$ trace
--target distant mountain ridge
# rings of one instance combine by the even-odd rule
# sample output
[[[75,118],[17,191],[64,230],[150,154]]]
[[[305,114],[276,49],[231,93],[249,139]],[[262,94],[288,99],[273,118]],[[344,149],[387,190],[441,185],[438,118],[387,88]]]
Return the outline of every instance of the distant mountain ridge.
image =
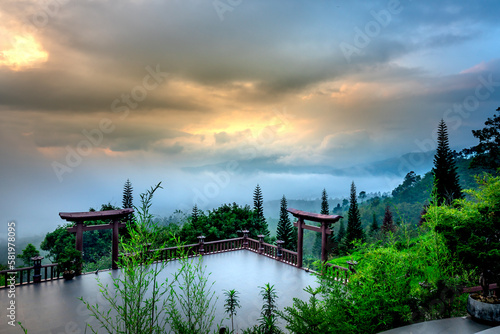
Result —
[[[249,160],[236,160],[225,162],[192,167],[184,167],[183,170],[190,173],[210,172],[215,173],[227,169],[229,162],[239,173],[248,174],[253,174],[259,172],[301,174],[327,174],[335,176],[362,176],[371,175],[376,176],[387,175],[391,175],[403,178],[408,172],[413,171],[418,174],[423,174],[432,169],[435,151],[428,151],[426,152],[410,152],[398,157],[394,157],[374,162],[355,165],[343,168],[333,168],[332,166],[322,165],[298,166],[286,165],[278,161],[279,156],[262,157]]]

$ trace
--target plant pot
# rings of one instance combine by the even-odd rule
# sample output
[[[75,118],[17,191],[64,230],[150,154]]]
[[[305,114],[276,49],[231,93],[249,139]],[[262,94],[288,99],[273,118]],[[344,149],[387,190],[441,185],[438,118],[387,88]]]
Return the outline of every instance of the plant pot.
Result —
[[[66,280],[70,280],[74,278],[75,274],[76,273],[70,272],[66,273],[63,273],[63,278]]]
[[[500,304],[493,304],[487,303],[477,300],[473,298],[469,294],[467,301],[467,311],[473,319],[490,324],[495,325],[500,325]]]

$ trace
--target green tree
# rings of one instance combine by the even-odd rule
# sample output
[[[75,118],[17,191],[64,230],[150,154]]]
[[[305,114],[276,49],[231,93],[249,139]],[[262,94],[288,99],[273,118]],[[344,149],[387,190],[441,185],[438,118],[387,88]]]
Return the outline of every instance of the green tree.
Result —
[[[367,196],[366,191],[362,191],[359,193],[359,197],[362,203],[366,198]]]
[[[277,294],[274,285],[267,283],[263,286],[259,288],[261,289],[260,294],[263,299],[263,304],[261,312],[261,317],[259,320],[261,329],[263,334],[270,334],[281,333],[281,332],[277,324],[277,320],[278,316],[277,311]]]
[[[475,168],[485,168],[494,174],[500,167],[500,115],[493,114],[493,118],[488,118],[483,129],[472,131],[474,137],[479,140],[479,144],[463,151],[467,154],[472,154],[473,156],[470,167]],[[495,110],[500,112],[500,107]]]
[[[323,189],[321,199],[321,209],[320,213],[323,214],[328,215],[329,213],[328,195],[327,194],[326,189]]]
[[[264,235],[269,236],[269,232],[267,223],[264,215],[263,204],[263,197],[261,189],[259,185],[258,183],[255,189],[253,196],[254,206],[254,210],[257,229],[259,229],[265,231]]]
[[[315,296],[321,292],[321,287],[313,289],[309,286],[303,290],[311,295],[308,303],[297,298],[293,298],[293,307],[285,307],[284,311],[278,313],[287,323],[286,328],[291,331],[291,333],[303,334],[316,333],[331,333],[327,319],[325,319],[325,313],[324,306],[320,300]]]
[[[33,244],[29,243],[28,244],[22,252],[22,254],[18,255],[17,256],[17,257],[22,259],[26,267],[32,266],[31,265],[31,258],[33,257],[40,256],[40,252],[39,251]]]
[[[123,194],[122,207],[125,208],[133,208],[133,188],[131,183],[129,179],[128,178],[126,182],[124,185]]]
[[[413,200],[414,200],[410,194],[412,189],[421,181],[421,177],[414,172],[415,171],[410,171],[405,177],[403,183],[397,187],[392,191],[392,196],[395,198],[402,199],[403,197],[405,201],[409,202]]]
[[[439,204],[450,204],[453,200],[462,198],[462,191],[460,185],[454,158],[449,146],[448,136],[446,123],[442,119],[438,126],[438,145],[436,153],[434,157],[434,166],[433,170],[434,178],[434,186],[436,190],[436,198]]]
[[[458,199],[456,207],[430,205],[425,218],[430,224],[435,226],[436,231],[442,235],[449,250],[469,269],[477,269],[481,276],[480,283],[483,288],[483,295],[488,296],[489,284],[500,281],[500,177],[485,176],[479,180],[480,186],[479,190],[467,190],[473,200]]]
[[[266,223],[263,227],[262,221],[256,218],[256,213],[248,205],[242,206],[234,204],[225,204],[213,210],[208,210],[206,214],[199,210],[198,218],[194,224],[192,217],[182,226],[179,236],[183,242],[192,243],[198,242],[197,237],[200,235],[206,235],[206,241],[213,241],[217,240],[235,238],[241,235],[240,231],[245,229],[249,230],[249,236],[254,237],[260,234],[268,236],[269,232]]]
[[[292,224],[289,216],[289,212],[287,210],[287,200],[284,194],[281,200],[280,211],[280,217],[278,223],[276,232],[277,240],[281,240],[284,242],[283,246],[285,249],[295,251],[296,249],[296,233],[295,228]]]
[[[360,214],[357,202],[356,187],[353,181],[351,185],[350,200],[350,204],[348,212],[348,220],[346,234],[346,241],[347,247],[350,247],[354,240],[364,240],[364,235],[363,230],[361,225],[361,221]]]
[[[200,213],[196,204],[193,207],[191,217],[191,219],[194,225],[196,225],[198,222],[199,216],[200,218]]]
[[[47,257],[54,263],[58,263],[66,251],[66,250],[71,248],[74,249],[75,247],[75,235],[68,232],[67,228],[72,226],[72,224],[67,224],[62,226],[58,226],[54,231],[47,233],[45,237],[40,246],[41,249],[48,252]]]
[[[321,255],[322,239],[321,233],[315,233],[314,243],[313,248],[313,254],[318,257],[322,256]],[[328,215],[329,213],[328,195],[327,194],[326,189],[323,189],[321,199],[321,208],[320,213],[323,214]]]
[[[383,221],[381,229],[384,234],[386,234],[390,232],[394,232],[395,227],[394,226],[392,212],[390,211],[390,207],[388,204],[385,209],[385,212]]]

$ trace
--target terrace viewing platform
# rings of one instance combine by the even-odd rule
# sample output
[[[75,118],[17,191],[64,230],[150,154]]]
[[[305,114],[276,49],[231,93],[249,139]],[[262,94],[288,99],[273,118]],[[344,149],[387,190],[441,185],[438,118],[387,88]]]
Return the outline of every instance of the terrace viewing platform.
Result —
[[[275,285],[278,296],[278,309],[293,305],[293,298],[306,300],[311,296],[303,290],[308,286],[315,287],[319,285],[316,275],[307,268],[302,268],[302,232],[306,229],[322,233],[322,260],[326,261],[326,237],[331,231],[328,226],[342,217],[309,213],[293,209],[287,209],[299,220],[294,224],[299,230],[297,252],[284,249],[280,241],[275,245],[264,242],[264,235],[259,235],[256,239],[249,237],[249,231],[242,230],[243,237],[206,242],[204,236],[198,236],[199,243],[148,251],[159,255],[155,261],[169,261],[166,267],[161,273],[159,279],[163,281],[175,273],[180,267],[178,259],[181,253],[186,254],[195,261],[203,261],[209,280],[209,285],[214,282],[213,289],[216,299],[216,320],[225,319],[223,290],[234,289],[240,293],[242,306],[235,320],[235,329],[240,331],[257,323],[262,303],[258,288],[268,283]],[[40,265],[40,259],[31,267],[0,271],[0,279],[3,283],[0,289],[0,300],[9,301],[8,295],[13,289],[7,276],[15,272],[16,322],[20,321],[30,334],[43,333],[84,333],[87,323],[99,329],[98,324],[79,298],[83,297],[88,302],[106,308],[108,302],[102,298],[97,278],[104,284],[113,285],[113,279],[122,276],[121,270],[116,269],[116,260],[120,256],[113,246],[113,268],[93,273],[84,273],[70,280],[63,279],[62,271],[57,263]],[[478,333],[482,331],[489,334],[489,326],[475,323],[469,318],[453,318],[412,325],[407,328],[394,329],[387,332],[392,334],[407,333],[424,328],[426,333]],[[327,270],[323,272],[344,283],[348,282],[350,274],[355,273],[354,262],[347,268],[326,263]],[[81,224],[95,213],[102,218],[101,212],[93,213],[61,214],[62,218],[75,222],[77,226],[67,229],[71,232],[81,233],[88,227]],[[105,218],[114,219],[112,224],[94,225],[113,229],[114,235],[122,224],[117,220],[131,213],[130,209],[122,212],[108,212]],[[22,332],[20,328],[1,325],[0,333],[13,333]],[[304,220],[309,220],[321,223],[321,227],[305,225]],[[77,236],[75,246],[77,250],[82,244],[81,239]],[[479,291],[477,287],[465,289],[463,292]],[[490,289],[498,289],[498,285],[492,284]],[[229,321],[224,321],[223,325],[227,326]]]

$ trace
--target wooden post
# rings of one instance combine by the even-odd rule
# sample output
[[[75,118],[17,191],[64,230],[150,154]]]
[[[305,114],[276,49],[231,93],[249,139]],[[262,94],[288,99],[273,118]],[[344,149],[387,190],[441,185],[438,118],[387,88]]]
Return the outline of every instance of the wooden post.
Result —
[[[326,262],[327,260],[327,236],[326,232],[327,224],[325,221],[322,221],[321,224],[322,241],[321,252],[321,260],[322,262]]]
[[[297,266],[298,268],[302,268],[303,264],[303,226],[304,222],[303,218],[299,217],[298,220],[298,224],[297,229],[298,227],[297,247]]]
[[[197,237],[199,241],[198,249],[198,253],[202,255],[205,253],[204,246],[204,242],[205,236],[201,235]]]
[[[112,247],[112,269],[118,269],[118,256],[119,236],[119,220],[113,220],[113,226]]]
[[[243,248],[248,248],[249,243],[248,242],[248,235],[249,231],[248,230],[244,230],[242,231],[243,235]]]
[[[259,254],[263,254],[264,250],[264,245],[263,247],[264,239],[264,235],[260,234],[262,235],[258,235],[259,241]]]
[[[281,240],[277,240],[276,242],[277,246],[277,253],[276,255],[278,260],[281,261],[283,256],[282,247],[284,243],[285,242]]]
[[[80,251],[81,253],[83,250],[83,222],[77,222],[76,225],[76,242],[75,246],[76,250]]]

